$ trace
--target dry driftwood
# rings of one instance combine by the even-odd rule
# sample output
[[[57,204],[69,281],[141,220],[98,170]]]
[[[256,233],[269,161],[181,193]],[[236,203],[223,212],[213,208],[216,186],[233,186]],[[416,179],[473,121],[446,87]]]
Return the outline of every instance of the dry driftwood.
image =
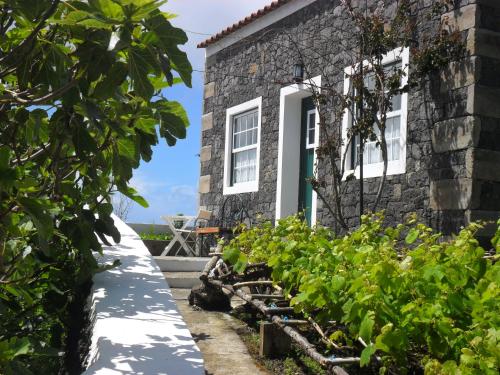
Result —
[[[205,283],[208,279],[208,276],[211,270],[215,267],[217,262],[220,258],[220,256],[216,255],[217,256],[213,256],[205,266],[203,271],[199,278],[201,281]]]
[[[314,345],[312,344],[304,337],[301,334],[291,327],[286,325],[284,321],[279,316],[273,316],[271,321],[283,330],[293,341],[313,359],[336,375],[348,375],[348,373],[337,365],[359,363],[360,358],[356,357],[342,358],[328,358],[318,353]]]
[[[287,325],[306,325],[310,324],[309,321],[305,320],[293,319],[285,319],[287,320],[283,320],[282,322]]]
[[[245,301],[250,303],[264,314],[266,315],[275,314],[280,314],[289,313],[293,312],[293,308],[289,307],[269,307],[263,302],[259,300],[254,300],[247,294],[240,289],[234,289],[231,285],[223,284],[221,281],[208,279],[207,282],[215,286],[225,289],[231,293],[236,295]]]
[[[325,344],[330,345],[336,349],[340,349],[340,347],[335,343],[327,337],[319,325],[310,317],[309,316],[308,320],[317,332],[321,337],[322,340]]]
[[[349,375],[341,368],[337,365],[346,364],[359,363],[360,359],[359,357],[338,358],[328,358],[317,352],[316,347],[298,332],[288,324],[289,320],[284,320],[280,317],[273,314],[279,314],[283,309],[292,310],[292,308],[272,308],[265,305],[262,301],[253,299],[251,296],[239,289],[235,289],[230,285],[226,285],[217,280],[208,280],[208,282],[221,287],[237,295],[245,301],[250,303],[264,314],[271,315],[270,320],[279,327],[307,354],[313,359],[336,375]]]
[[[255,286],[260,286],[264,285],[273,286],[273,282],[272,281],[262,280],[260,281],[253,281],[239,282],[234,284],[233,287],[234,288],[236,289],[237,288]]]
[[[331,357],[329,358],[324,356],[317,351],[315,345],[311,344],[307,339],[296,330],[292,326],[306,324],[311,324],[320,335],[323,341],[332,346],[338,349],[340,347],[328,339],[318,324],[311,319],[309,321],[294,319],[283,319],[278,315],[289,313],[293,313],[294,309],[288,306],[284,307],[268,307],[260,298],[285,298],[281,295],[246,294],[241,288],[245,287],[260,286],[270,286],[278,291],[283,292],[279,286],[273,285],[273,282],[268,280],[260,280],[244,281],[229,285],[220,280],[215,280],[209,277],[211,269],[215,267],[217,262],[220,257],[217,255],[212,258],[206,266],[200,278],[204,283],[220,290],[224,289],[228,291],[230,295],[236,295],[253,306],[265,315],[269,316],[270,321],[280,328],[284,332],[308,355],[322,366],[328,369],[329,373],[337,375],[349,375],[346,371],[338,366],[341,365],[359,363],[360,357],[351,357],[341,358]],[[258,275],[262,268],[268,266],[260,264],[255,267]],[[245,276],[249,276],[245,272]]]
[[[280,295],[270,294],[249,294],[250,297],[254,299],[284,299],[284,296]]]

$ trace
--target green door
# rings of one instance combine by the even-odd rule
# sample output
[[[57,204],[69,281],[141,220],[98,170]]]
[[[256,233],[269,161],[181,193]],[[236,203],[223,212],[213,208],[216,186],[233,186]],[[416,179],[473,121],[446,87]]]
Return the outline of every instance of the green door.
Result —
[[[316,122],[315,117],[315,108],[311,96],[302,100],[301,138],[300,147],[300,164],[299,197],[298,208],[299,212],[304,212],[307,221],[311,226],[312,208],[312,199],[313,191],[312,186],[308,179],[313,176],[314,168],[315,127]]]

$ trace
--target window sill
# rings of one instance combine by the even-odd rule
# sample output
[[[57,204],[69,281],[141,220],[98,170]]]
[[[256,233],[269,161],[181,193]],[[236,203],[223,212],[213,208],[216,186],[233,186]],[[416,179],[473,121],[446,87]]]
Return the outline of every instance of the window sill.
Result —
[[[376,163],[378,164],[366,165],[364,166],[363,175],[363,179],[372,178],[382,177],[384,164],[382,163]],[[406,163],[403,161],[393,161],[388,163],[387,176],[393,175],[404,174],[406,173]],[[342,180],[345,181],[350,175],[354,175],[355,179],[359,179],[359,166],[354,170],[349,170],[345,171]]]
[[[258,184],[257,180],[252,182],[236,184],[232,186],[224,186],[223,191],[223,195],[230,195],[247,193],[256,192],[258,191]]]

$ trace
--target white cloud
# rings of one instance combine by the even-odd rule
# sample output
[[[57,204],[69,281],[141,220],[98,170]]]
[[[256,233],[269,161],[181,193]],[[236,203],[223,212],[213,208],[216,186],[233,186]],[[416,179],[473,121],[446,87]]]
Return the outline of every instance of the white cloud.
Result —
[[[137,171],[131,181],[131,186],[135,188],[141,196],[143,196],[149,203],[149,208],[143,208],[134,202],[131,208],[128,217],[130,221],[148,223],[162,223],[161,216],[182,213],[188,215],[194,215],[197,210],[197,204],[198,196],[196,187],[190,185],[174,184],[152,178]]]
[[[150,176],[146,176],[139,171],[135,171],[133,177],[130,182],[130,185],[136,190],[137,190],[140,195],[147,196],[151,195],[159,191],[164,190],[170,185],[164,181],[153,180]]]

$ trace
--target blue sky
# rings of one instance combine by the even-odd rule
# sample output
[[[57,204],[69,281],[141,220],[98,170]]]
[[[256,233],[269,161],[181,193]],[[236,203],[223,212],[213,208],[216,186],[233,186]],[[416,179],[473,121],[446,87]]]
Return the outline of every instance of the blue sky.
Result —
[[[193,72],[193,88],[189,89],[180,85],[166,90],[166,95],[169,99],[181,102],[188,113],[191,125],[188,130],[187,138],[178,142],[176,146],[169,148],[163,140],[155,149],[152,161],[148,163],[144,163],[135,172],[131,184],[149,201],[150,207],[146,209],[134,204],[131,209],[127,218],[127,222],[162,223],[160,216],[180,213],[191,215],[197,213],[198,199],[199,159],[198,155],[200,147],[200,130],[202,103],[203,73]],[[162,9],[168,12],[179,15],[171,22],[176,26],[180,27],[187,31],[189,42],[183,49],[187,52],[194,69],[199,70],[204,70],[204,50],[196,49],[196,44],[264,6],[270,4],[272,0],[170,0]]]

